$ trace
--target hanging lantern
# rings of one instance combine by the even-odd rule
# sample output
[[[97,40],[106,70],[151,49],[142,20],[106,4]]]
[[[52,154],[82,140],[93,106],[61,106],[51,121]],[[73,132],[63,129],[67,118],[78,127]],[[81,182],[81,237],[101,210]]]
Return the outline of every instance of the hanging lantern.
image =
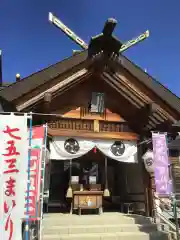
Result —
[[[109,197],[110,196],[110,192],[108,188],[108,182],[107,169],[107,157],[105,157],[105,184],[104,195],[103,193],[104,197]]]
[[[145,167],[148,173],[149,172],[150,174],[154,173],[154,159],[153,152],[150,150],[148,150],[142,157],[144,161]]]
[[[69,185],[66,195],[66,198],[72,198],[73,196],[73,194],[72,187]]]
[[[68,198],[72,198],[73,197],[73,193],[71,185],[72,170],[72,159],[70,159],[69,170],[69,186],[67,190],[66,197]]]

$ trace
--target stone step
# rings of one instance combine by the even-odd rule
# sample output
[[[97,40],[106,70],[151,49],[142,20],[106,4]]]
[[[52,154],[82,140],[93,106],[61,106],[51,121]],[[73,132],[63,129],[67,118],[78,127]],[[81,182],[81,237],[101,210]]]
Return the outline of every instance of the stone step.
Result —
[[[45,226],[52,225],[50,226],[57,225],[94,225],[98,224],[98,225],[102,224],[102,225],[111,223],[120,224],[150,224],[151,222],[151,220],[145,217],[137,215],[128,215],[118,214],[110,215],[112,214],[92,215],[83,215],[83,216],[63,214],[54,214],[48,215],[49,214],[45,215],[43,221],[43,225]]]
[[[149,234],[148,233],[140,232],[117,232],[115,233],[100,233],[82,234],[74,234],[56,235],[58,234],[50,235],[44,235],[42,239],[43,240],[151,240],[168,240],[168,236],[164,233],[160,232],[153,232]]]
[[[106,233],[125,232],[136,232],[140,231],[149,233],[157,230],[157,226],[154,224],[146,224],[142,225],[136,224],[127,225],[119,224],[109,224],[107,225],[88,225],[86,226],[82,225],[62,226],[50,226],[50,225],[43,228],[43,233],[44,235],[49,234],[53,234],[51,235],[57,234],[61,235],[62,234],[71,234],[94,233]]]

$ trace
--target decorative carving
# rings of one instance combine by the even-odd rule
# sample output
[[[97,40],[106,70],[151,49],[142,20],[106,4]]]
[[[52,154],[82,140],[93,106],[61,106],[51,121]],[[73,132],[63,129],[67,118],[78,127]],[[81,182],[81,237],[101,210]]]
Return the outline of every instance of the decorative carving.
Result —
[[[123,142],[121,141],[118,141],[114,142],[114,143],[111,147],[111,152],[116,156],[120,156],[124,154],[125,150],[125,146]]]
[[[99,125],[100,132],[132,132],[128,126],[128,124],[124,122],[119,123],[115,122],[110,122],[100,121],[100,125],[99,123],[100,127]]]
[[[90,116],[94,115],[102,117],[105,121],[106,119],[106,113],[105,109],[104,111],[99,113],[98,111],[97,113],[91,112],[91,103],[88,103],[87,107],[81,107],[80,110],[80,117],[84,117],[90,115]]]
[[[54,120],[49,122],[48,125],[48,127],[52,129],[67,130],[74,130],[90,132],[112,132],[116,133],[125,132],[133,132],[129,127],[127,123],[125,122],[108,122],[99,120],[95,120],[77,119],[70,119],[62,118],[60,119]]]
[[[93,132],[94,128],[94,124],[93,120],[82,120],[70,119],[66,119],[62,118],[64,119],[54,120],[56,121],[51,121],[48,125],[49,127],[53,129],[70,130],[77,130],[88,131]]]
[[[78,141],[72,138],[68,139],[67,139],[64,144],[64,147],[67,152],[71,154],[76,154],[79,150],[80,149]]]
[[[51,102],[52,96],[52,94],[48,92],[44,94],[44,101],[47,102]]]
[[[94,132],[99,132],[99,121],[98,120],[94,120]]]

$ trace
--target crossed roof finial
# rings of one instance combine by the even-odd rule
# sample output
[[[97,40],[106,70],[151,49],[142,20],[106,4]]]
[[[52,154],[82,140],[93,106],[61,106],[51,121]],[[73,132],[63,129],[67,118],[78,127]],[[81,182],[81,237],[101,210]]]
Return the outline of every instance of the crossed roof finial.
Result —
[[[60,28],[65,34],[75,42],[82,48],[84,49],[88,49],[89,57],[93,56],[93,55],[103,51],[108,56],[114,53],[118,55],[132,46],[142,41],[148,37],[149,37],[149,32],[148,30],[136,38],[133,39],[129,41],[124,44],[121,43],[119,39],[112,35],[115,28],[117,24],[117,20],[113,18],[109,18],[106,22],[103,29],[102,33],[96,36],[91,38],[89,45],[87,44],[78,36],[55,16],[51,13],[49,13],[49,21],[53,23],[56,27]]]

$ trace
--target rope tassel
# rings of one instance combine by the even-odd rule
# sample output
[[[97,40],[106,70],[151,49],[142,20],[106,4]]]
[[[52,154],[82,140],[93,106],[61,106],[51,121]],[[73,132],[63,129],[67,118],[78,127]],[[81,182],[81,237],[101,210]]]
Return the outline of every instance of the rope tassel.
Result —
[[[108,184],[107,173],[107,157],[105,157],[105,186],[104,193],[104,197],[109,197],[110,196],[110,192],[108,188]]]
[[[73,193],[71,185],[71,181],[72,171],[72,160],[70,160],[69,173],[69,179],[70,177],[69,181],[69,185],[66,195],[67,198],[72,198],[73,197]]]

